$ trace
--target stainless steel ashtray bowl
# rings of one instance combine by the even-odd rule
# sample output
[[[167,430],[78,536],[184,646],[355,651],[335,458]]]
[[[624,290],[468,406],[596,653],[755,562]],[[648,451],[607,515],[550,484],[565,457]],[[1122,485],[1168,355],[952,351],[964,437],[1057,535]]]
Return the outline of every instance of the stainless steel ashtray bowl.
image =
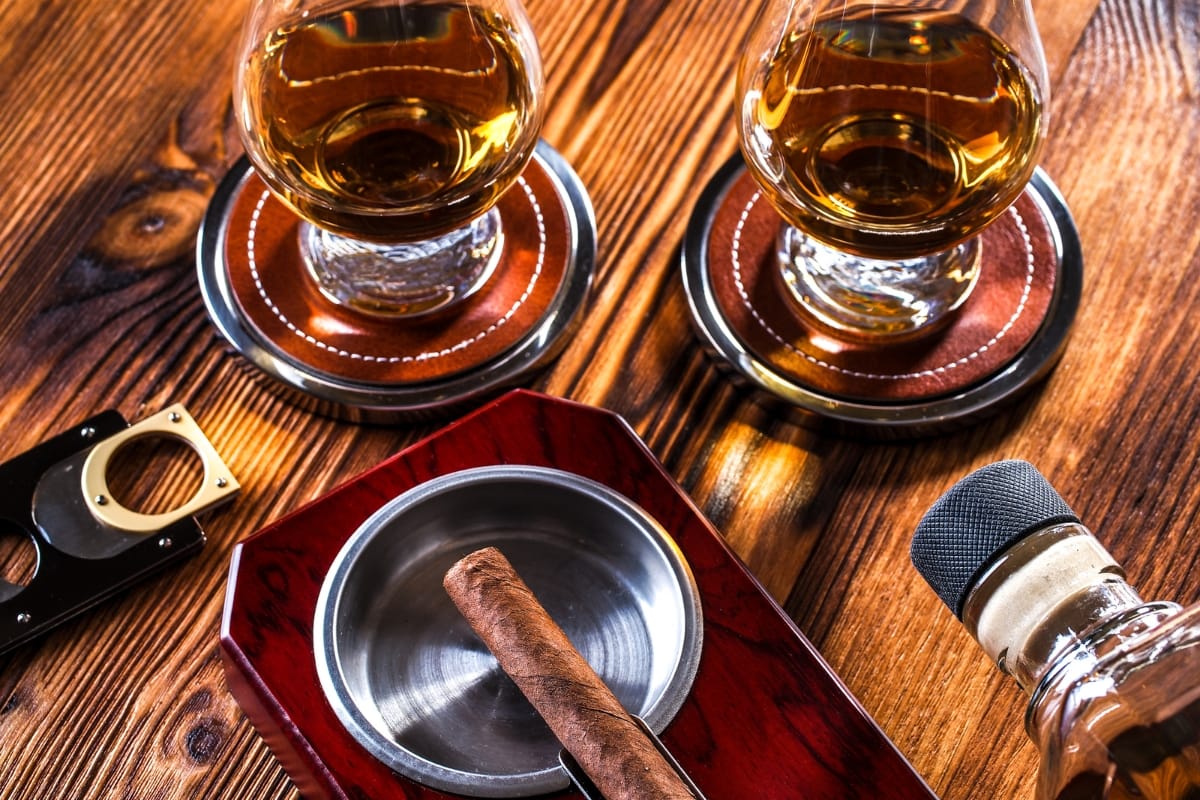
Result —
[[[314,648],[322,689],[347,731],[375,757],[407,777],[437,789],[481,797],[525,797],[565,788],[569,783],[556,758],[561,746],[454,607],[440,584],[445,571],[462,556],[486,545],[501,549],[552,616],[630,712],[641,716],[659,733],[680,708],[690,689],[700,657],[702,626],[698,590],[682,554],[659,524],[626,498],[602,485],[567,472],[535,467],[499,466],[456,472],[424,483],[387,503],[350,537],[326,575],[315,611]]]

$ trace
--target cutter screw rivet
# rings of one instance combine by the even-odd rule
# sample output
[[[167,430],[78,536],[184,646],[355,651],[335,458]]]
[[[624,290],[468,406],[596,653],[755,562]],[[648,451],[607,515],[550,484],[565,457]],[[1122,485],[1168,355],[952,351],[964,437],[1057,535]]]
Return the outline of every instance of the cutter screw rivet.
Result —
[[[218,477],[215,482],[216,486],[219,488],[225,488],[228,484],[228,480],[224,477]]]
[[[173,542],[171,538],[167,537],[162,537],[157,541],[158,546],[162,549],[169,549],[173,546]]]
[[[90,439],[94,438],[97,432],[95,428],[91,426],[85,426],[80,430],[81,436],[85,439]]]
[[[171,412],[168,416],[169,421],[173,423],[177,423],[181,421],[182,417],[178,412]]]
[[[105,495],[101,494],[95,496],[94,501],[98,505],[102,506],[108,504],[108,499]]]
[[[31,623],[32,619],[31,615],[25,612],[21,612],[16,615],[16,621],[21,624],[26,624]]]

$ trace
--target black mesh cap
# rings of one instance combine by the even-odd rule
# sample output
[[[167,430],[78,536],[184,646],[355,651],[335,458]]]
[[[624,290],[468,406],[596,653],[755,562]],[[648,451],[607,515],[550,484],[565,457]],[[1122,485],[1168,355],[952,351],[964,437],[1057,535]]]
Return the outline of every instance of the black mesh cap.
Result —
[[[1079,521],[1075,514],[1035,467],[1024,461],[1011,460],[993,463],[963,478],[935,502],[918,525],[911,544],[910,555],[913,564],[946,605],[961,619],[965,601],[977,578],[1008,547],[1030,534],[1049,526]]]

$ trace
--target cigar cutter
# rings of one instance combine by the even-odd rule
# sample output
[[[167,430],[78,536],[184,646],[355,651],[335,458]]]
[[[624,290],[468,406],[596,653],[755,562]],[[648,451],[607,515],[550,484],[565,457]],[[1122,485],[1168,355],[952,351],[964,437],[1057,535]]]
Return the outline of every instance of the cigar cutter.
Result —
[[[204,544],[204,534],[192,515],[231,499],[240,486],[184,406],[176,404],[131,426],[116,411],[106,411],[0,465],[0,540],[26,540],[34,552],[32,575],[12,581],[0,577],[0,654],[19,646],[158,570],[195,553]],[[164,437],[184,443],[198,456],[203,469],[202,484],[184,504],[163,512],[145,513],[128,507],[109,487],[109,468],[116,455],[135,440]],[[138,481],[159,480],[160,475],[138,473]]]

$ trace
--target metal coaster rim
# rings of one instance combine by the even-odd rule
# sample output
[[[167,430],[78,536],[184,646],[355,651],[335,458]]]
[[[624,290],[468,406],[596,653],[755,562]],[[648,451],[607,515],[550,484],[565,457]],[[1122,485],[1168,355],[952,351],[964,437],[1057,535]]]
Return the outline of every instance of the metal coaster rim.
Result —
[[[314,402],[322,413],[351,420],[389,423],[454,408],[512,385],[558,356],[576,325],[592,284],[597,248],[596,218],[586,188],[566,159],[544,140],[539,141],[533,156],[544,168],[559,197],[566,216],[571,241],[562,285],[541,318],[511,348],[475,369],[440,380],[425,382],[382,384],[365,383],[332,376],[294,358],[260,336],[244,318],[231,288],[224,253],[230,207],[254,171],[245,155],[234,164],[218,186],[202,220],[197,239],[196,262],[201,295],[210,319],[226,342],[277,389],[299,404]]]

